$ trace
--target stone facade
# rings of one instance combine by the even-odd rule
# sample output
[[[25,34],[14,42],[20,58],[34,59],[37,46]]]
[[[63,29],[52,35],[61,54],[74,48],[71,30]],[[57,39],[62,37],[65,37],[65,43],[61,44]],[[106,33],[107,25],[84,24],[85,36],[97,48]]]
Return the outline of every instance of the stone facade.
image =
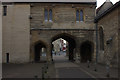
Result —
[[[26,4],[8,4],[7,7],[7,15],[5,16],[3,16],[3,23],[2,21],[3,25],[3,55],[2,53],[3,57],[2,55],[3,59],[3,62],[6,62],[6,53],[9,53],[9,62],[14,63],[18,63],[29,62],[30,50],[30,23],[29,19],[30,11],[30,5]]]
[[[60,44],[60,39],[57,40],[52,43],[54,48],[54,50],[56,53],[60,52],[60,46],[61,42]]]
[[[2,6],[0,1],[0,80],[2,77]]]
[[[91,52],[90,54],[91,58],[88,59],[93,60],[94,60],[96,51],[95,48],[95,25],[94,21],[96,4],[90,3],[85,4],[79,3],[54,3],[13,3],[15,4],[9,3],[11,4],[2,4],[4,5],[2,6],[7,5],[7,15],[5,16],[3,16],[3,54],[2,54],[4,64],[5,63],[7,58],[6,53],[9,53],[9,62],[12,63],[18,63],[33,62],[39,58],[39,55],[35,53],[41,53],[37,51],[43,47],[46,48],[47,56],[46,60],[49,61],[53,60],[52,59],[52,57],[51,53],[52,47],[51,43],[57,39],[62,38],[66,40],[70,44],[69,47],[69,58],[72,59],[76,59],[76,57],[79,57],[79,60],[83,60],[82,59],[81,55],[83,55],[84,51],[80,49],[83,48],[80,46],[86,46],[88,45],[92,47],[90,48],[89,48]],[[48,21],[47,23],[44,19],[44,13],[45,9],[52,9],[52,22]],[[84,21],[78,22],[76,22],[76,10],[83,10],[83,17]],[[35,56],[38,55],[38,57]]]
[[[111,8],[112,10],[105,14],[104,14],[105,12],[102,14],[105,15],[99,18],[97,23],[99,23],[97,24],[99,32],[98,30],[99,37],[98,35],[99,40],[99,46],[101,43],[100,38],[101,33],[100,32],[100,28],[104,29],[103,30],[103,43],[104,47],[103,51],[101,48],[100,50],[100,45],[99,48],[99,59],[98,59],[100,63],[104,63],[104,64],[108,63],[112,64],[110,65],[113,66],[117,67],[118,65],[118,24],[119,22],[118,23],[119,19],[118,21],[119,14],[118,13],[120,6],[118,6],[116,7],[114,6],[118,5],[116,4],[120,4],[120,2],[117,3],[111,7],[109,9]],[[106,44],[109,40],[110,42],[110,44]],[[113,7],[115,7],[116,8],[113,8]]]
[[[2,5],[0,1],[0,64],[2,61]]]

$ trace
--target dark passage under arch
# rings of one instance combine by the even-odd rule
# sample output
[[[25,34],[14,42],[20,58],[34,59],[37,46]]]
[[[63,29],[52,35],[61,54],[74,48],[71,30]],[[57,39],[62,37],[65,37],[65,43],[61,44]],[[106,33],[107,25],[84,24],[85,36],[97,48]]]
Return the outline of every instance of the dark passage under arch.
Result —
[[[80,47],[80,52],[81,58],[81,62],[86,62],[89,61],[87,60],[92,61],[92,57],[93,49],[93,44],[91,42],[87,41],[83,43],[82,43]]]
[[[41,42],[37,43],[39,44],[36,44],[34,48],[35,48],[35,54],[34,58],[35,62],[40,62],[40,60],[41,52],[42,48],[46,48],[45,44]]]

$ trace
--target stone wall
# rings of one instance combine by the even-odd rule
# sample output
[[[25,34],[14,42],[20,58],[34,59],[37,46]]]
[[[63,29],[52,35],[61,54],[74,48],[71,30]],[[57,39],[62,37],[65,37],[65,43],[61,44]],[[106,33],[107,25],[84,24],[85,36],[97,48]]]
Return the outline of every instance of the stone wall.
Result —
[[[52,39],[56,38],[57,40],[57,37],[63,35],[63,36],[67,35],[75,40],[76,44],[76,49],[78,49],[77,53],[79,56],[79,60],[80,58],[80,47],[83,42],[88,41],[92,42],[93,43],[93,47],[92,60],[94,60],[95,52],[95,45],[94,41],[95,43],[94,38],[94,30],[84,30],[76,29],[78,30],[74,29],[68,29],[70,30],[65,29],[67,30],[63,29],[62,30],[56,29],[58,30],[54,29],[50,29],[52,30],[47,29],[43,29],[41,30],[31,30],[31,36],[32,34],[31,41],[31,61],[34,61],[34,47],[37,41],[38,42],[44,42],[44,44],[49,47],[46,47],[48,48],[52,48],[48,46],[50,46],[52,42]],[[49,53],[46,54],[50,55],[50,53],[52,51],[48,51]],[[74,54],[76,54],[75,52]]]
[[[3,57],[3,62],[6,62],[6,53],[9,53],[9,62],[12,63],[18,63],[29,62],[29,58],[30,46],[30,24],[29,20],[30,10],[30,5],[28,4],[11,4],[7,5],[7,16],[3,16],[3,55],[2,53]]]
[[[0,80],[2,77],[2,6],[0,1]]]
[[[54,28],[59,29],[94,29],[94,24],[93,20],[94,22],[95,12],[95,5],[85,4],[59,4],[61,3],[56,4],[46,3],[47,4],[43,3],[44,4],[40,3],[33,3],[31,7],[31,17],[32,15],[31,24],[31,28],[52,28],[56,29]],[[48,21],[47,23],[44,19],[44,10],[46,9],[52,9],[53,17],[53,21],[51,22]],[[79,10],[83,10],[84,17],[84,21],[82,22],[76,22],[76,12],[77,8]]]
[[[3,16],[3,57],[3,61],[5,64],[6,60],[6,53],[9,53],[9,59],[10,63],[22,63],[27,62],[34,61],[34,45],[38,42],[40,41],[45,42],[46,46],[47,44],[47,55],[48,53],[47,59],[50,60],[51,46],[51,42],[52,38],[60,34],[64,33],[69,34],[77,38],[75,40],[78,44],[78,52],[80,49],[80,44],[85,41],[87,40],[92,42],[94,44],[95,40],[94,33],[95,23],[94,25],[95,10],[95,6],[97,5],[89,4],[73,4],[53,3],[29,3],[16,3],[14,4],[7,4],[7,16]],[[44,17],[44,9],[52,9],[53,13],[53,21],[51,22],[45,22]],[[84,21],[82,22],[76,22],[76,9],[83,10],[84,17]],[[37,31],[33,29],[39,29]],[[30,33],[30,29],[31,31],[31,36]],[[40,27],[41,30],[39,30]]]
[[[103,28],[104,36],[104,43],[105,49],[103,53],[99,50],[99,62],[106,63],[107,61],[106,62],[107,58],[114,67],[115,63],[116,65],[118,61],[118,8],[116,8],[116,9],[112,11],[99,20],[98,25],[99,29],[101,26]],[[110,39],[110,38],[114,39],[112,41],[109,45],[106,45],[106,41]]]
[[[119,56],[118,61],[119,61],[118,64],[119,64],[118,67],[120,67],[120,23],[118,23],[118,58]],[[120,10],[118,10],[118,17],[119,15],[118,20],[119,22],[120,20]],[[117,9],[120,9],[120,5],[119,8]]]
[[[92,42],[94,44],[94,48],[93,57],[95,54],[95,45],[94,41],[95,39],[94,32],[95,26],[94,22],[95,12],[95,5],[89,4],[71,4],[53,3],[55,4],[47,3],[32,3],[31,6],[31,17],[32,17],[30,21],[31,25],[30,24],[31,30],[31,61],[34,61],[34,44],[39,41],[41,41],[45,43],[50,46],[51,44],[52,39],[59,35],[66,34],[71,35],[73,37],[77,44],[76,49],[79,56],[80,56],[80,44],[81,46],[82,42],[87,41],[87,40]],[[53,18],[52,22],[47,21],[47,23],[44,19],[44,13],[45,9],[52,9],[52,14],[53,12],[52,18]],[[76,22],[76,12],[77,8],[79,10],[83,10],[83,14],[84,20],[83,22]],[[48,56],[49,56],[51,51],[48,51]],[[49,46],[48,48],[50,48]],[[37,30],[34,30],[35,29]],[[89,31],[90,30],[92,31]]]

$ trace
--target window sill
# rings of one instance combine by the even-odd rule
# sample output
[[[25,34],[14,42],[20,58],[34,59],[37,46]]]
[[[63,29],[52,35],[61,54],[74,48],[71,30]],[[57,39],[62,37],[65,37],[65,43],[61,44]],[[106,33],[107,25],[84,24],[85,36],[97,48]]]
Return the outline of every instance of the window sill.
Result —
[[[85,22],[83,21],[76,21],[77,23],[81,22]]]

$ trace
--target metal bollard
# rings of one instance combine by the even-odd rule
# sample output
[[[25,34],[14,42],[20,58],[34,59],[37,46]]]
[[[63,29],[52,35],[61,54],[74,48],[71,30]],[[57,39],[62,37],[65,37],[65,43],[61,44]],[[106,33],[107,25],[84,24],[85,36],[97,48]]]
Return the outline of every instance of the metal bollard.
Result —
[[[97,71],[97,63],[95,61],[95,67],[94,71],[98,72]]]
[[[48,70],[48,61],[45,65],[45,66]]]
[[[39,79],[38,78],[38,76],[37,75],[33,76],[35,77],[35,80]]]
[[[88,65],[88,69],[90,67],[89,63],[90,65],[90,61],[89,60],[87,61]]]
[[[42,80],[44,80],[44,67],[42,67]]]
[[[107,73],[107,75],[105,76],[110,77],[110,72],[109,74],[110,70],[110,69],[109,65],[106,65]]]

